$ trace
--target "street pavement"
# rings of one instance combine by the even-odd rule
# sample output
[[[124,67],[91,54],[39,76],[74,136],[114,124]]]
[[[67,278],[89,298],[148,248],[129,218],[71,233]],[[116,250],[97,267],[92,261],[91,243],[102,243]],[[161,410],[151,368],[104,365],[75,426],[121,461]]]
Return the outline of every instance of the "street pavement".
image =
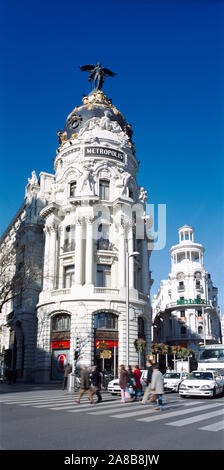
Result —
[[[223,450],[224,436],[224,397],[218,397],[214,399],[200,398],[181,399],[177,393],[164,394],[164,411],[156,411],[151,404],[143,405],[137,402],[121,403],[120,396],[114,396],[105,391],[101,392],[104,400],[98,404],[91,405],[86,394],[82,397],[80,405],[74,402],[78,395],[61,390],[61,386],[57,384],[44,385],[0,384],[0,399],[2,424],[1,437],[1,449],[9,450],[52,449],[137,449],[159,449],[180,450],[184,449],[201,450]]]

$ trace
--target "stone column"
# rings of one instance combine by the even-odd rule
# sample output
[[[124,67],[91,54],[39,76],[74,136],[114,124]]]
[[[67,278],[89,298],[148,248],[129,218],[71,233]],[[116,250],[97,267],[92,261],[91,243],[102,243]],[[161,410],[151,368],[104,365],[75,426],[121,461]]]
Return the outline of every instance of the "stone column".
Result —
[[[149,294],[149,261],[148,257],[147,240],[142,240],[141,246],[142,244],[141,257],[141,264],[142,288],[142,292],[147,295]]]
[[[88,284],[93,284],[93,220],[95,220],[91,216],[87,218],[86,242],[86,267],[85,271],[86,275],[85,283]]]
[[[82,264],[83,260],[83,219],[79,216],[76,220],[76,240],[75,247],[76,245],[75,254],[75,284],[77,285],[81,285],[82,283],[82,276],[83,268]]]
[[[55,282],[56,280],[55,278],[56,272],[55,268],[56,264],[56,246],[57,234],[57,230],[58,228],[56,224],[54,224],[50,226],[50,238],[49,257],[49,270],[48,274],[49,278],[49,289],[54,289],[56,284]]]
[[[130,289],[134,289],[134,256],[130,256],[129,259],[129,287]],[[128,249],[129,255],[133,253],[133,230],[131,226],[128,233]]]
[[[44,256],[44,260],[43,279],[43,290],[47,290],[48,289],[49,273],[49,258],[50,240],[50,231],[48,226],[45,226],[44,230],[45,236],[45,241]]]
[[[119,229],[119,288],[121,288],[125,287],[125,231],[123,226],[122,225]]]

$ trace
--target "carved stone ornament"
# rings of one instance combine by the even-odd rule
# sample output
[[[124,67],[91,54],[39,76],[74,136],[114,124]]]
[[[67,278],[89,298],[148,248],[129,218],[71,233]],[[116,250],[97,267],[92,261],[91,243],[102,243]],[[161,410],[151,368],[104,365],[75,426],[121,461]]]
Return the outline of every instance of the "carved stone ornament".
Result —
[[[112,121],[109,116],[110,116],[110,111],[106,110],[103,117],[99,118],[100,117],[94,117],[88,120],[84,126],[79,132],[78,139],[82,139],[90,141],[95,138],[99,137],[111,140],[117,140],[119,143],[128,142],[129,138],[127,134],[123,132],[121,127],[117,121]]]

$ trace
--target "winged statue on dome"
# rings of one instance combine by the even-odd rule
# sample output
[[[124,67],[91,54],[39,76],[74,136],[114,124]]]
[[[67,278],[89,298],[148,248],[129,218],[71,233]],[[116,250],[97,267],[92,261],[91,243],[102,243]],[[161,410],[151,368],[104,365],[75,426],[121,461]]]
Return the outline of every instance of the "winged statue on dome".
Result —
[[[81,66],[80,65],[80,70],[82,71],[86,71],[90,73],[89,78],[90,83],[94,78],[94,89],[97,90],[101,90],[106,76],[114,77],[116,74],[105,67],[101,68],[101,64],[99,61],[96,66],[92,64]]]

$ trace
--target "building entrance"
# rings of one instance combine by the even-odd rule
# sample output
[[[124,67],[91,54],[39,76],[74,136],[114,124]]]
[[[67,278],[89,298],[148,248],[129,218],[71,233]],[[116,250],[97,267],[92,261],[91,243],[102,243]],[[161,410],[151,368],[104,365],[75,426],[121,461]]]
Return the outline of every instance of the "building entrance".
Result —
[[[63,379],[64,374],[64,370],[66,366],[69,361],[70,347],[70,341],[58,342],[60,341],[54,341],[56,342],[52,342],[52,379],[54,380],[58,380],[62,381]]]
[[[106,372],[110,373],[114,375],[114,377],[117,377],[118,373],[118,341],[116,340],[95,340],[95,352],[94,363],[98,366],[99,370],[106,373]]]

